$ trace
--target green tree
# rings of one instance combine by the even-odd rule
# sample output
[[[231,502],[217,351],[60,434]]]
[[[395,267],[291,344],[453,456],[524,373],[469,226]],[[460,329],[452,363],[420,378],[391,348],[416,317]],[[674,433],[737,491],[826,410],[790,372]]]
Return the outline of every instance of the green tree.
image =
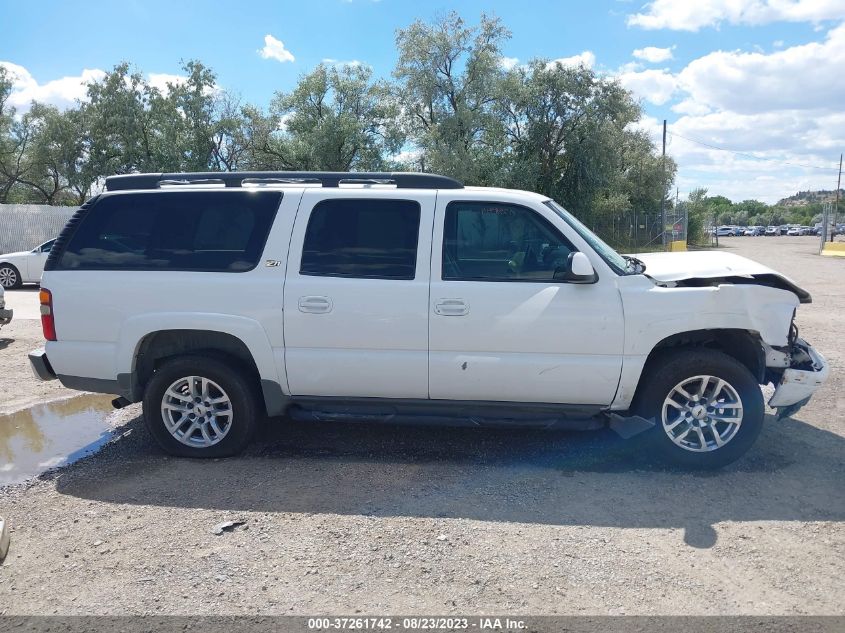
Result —
[[[247,120],[245,109],[240,105],[240,100],[230,93],[220,91],[215,102],[211,140],[212,144],[211,161],[213,170],[229,172],[248,168],[248,160],[250,148],[249,139],[247,135]]]
[[[556,199],[583,219],[591,220],[623,214],[630,211],[654,213],[659,210],[661,197],[665,196],[674,178],[675,164],[669,157],[665,161],[657,155],[652,142],[644,132],[633,129],[631,125],[639,120],[641,111],[628,92],[615,81],[602,78],[586,66],[571,67],[536,59],[528,67],[513,69],[500,83],[498,105],[509,143],[510,185],[538,191]]]
[[[215,153],[218,148],[216,141],[220,132],[220,121],[217,117],[217,102],[223,94],[216,92],[216,75],[199,61],[191,60],[183,64],[182,69],[187,75],[185,79],[167,83],[165,92],[150,90],[151,100],[150,107],[156,134],[164,147],[170,147],[174,154],[165,159],[178,165],[178,171],[206,171],[221,158]]]
[[[497,182],[504,150],[504,131],[501,120],[496,114],[496,99],[502,72],[499,66],[501,45],[511,35],[498,19],[482,15],[479,26],[468,26],[456,12],[452,12],[431,24],[417,20],[405,29],[397,30],[396,41],[399,57],[393,74],[398,83],[395,90],[396,98],[402,105],[402,119],[411,141],[421,152],[421,169],[451,175],[471,184],[493,184]]]
[[[218,95],[215,91],[215,75],[198,61],[189,61],[182,66],[188,77],[181,81],[168,82],[163,90],[149,84],[137,70],[133,71],[127,63],[119,64],[100,81],[88,85],[89,103],[84,107],[90,124],[90,148],[92,160],[101,174],[166,171],[204,171],[212,167],[217,129],[214,116]]]
[[[21,117],[16,117],[16,110],[9,102],[13,88],[12,80],[5,68],[0,65],[0,203],[23,202],[31,202],[29,189],[20,180],[32,171],[31,150],[35,133],[32,117],[25,115]]]
[[[688,244],[703,244],[707,243],[705,232],[705,227],[713,222],[712,207],[709,202],[713,198],[707,198],[707,189],[703,188],[697,188],[690,192],[687,200],[684,204],[687,215],[687,240]]]
[[[387,86],[382,82],[372,82],[372,69],[359,65],[344,65],[339,67],[320,64],[315,70],[301,78],[291,93],[277,93],[271,105],[269,118],[265,119],[255,113],[250,113],[259,135],[260,152],[264,157],[261,161],[266,167],[299,170],[357,171],[380,170],[386,165],[386,155],[398,152],[403,139],[396,123],[398,110],[390,98]]]

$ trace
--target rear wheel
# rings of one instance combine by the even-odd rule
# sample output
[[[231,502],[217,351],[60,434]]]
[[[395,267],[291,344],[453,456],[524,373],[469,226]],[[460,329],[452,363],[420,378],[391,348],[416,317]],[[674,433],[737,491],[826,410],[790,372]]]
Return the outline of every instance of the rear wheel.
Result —
[[[16,289],[22,287],[22,280],[19,272],[16,267],[10,264],[2,264],[0,267],[0,284],[5,289]]]
[[[171,359],[156,370],[146,389],[143,402],[144,417],[149,430],[164,450],[173,455],[191,457],[222,457],[237,454],[245,448],[253,436],[260,416],[257,392],[249,373],[213,358],[198,355]]]
[[[691,468],[709,469],[722,467],[741,457],[753,444],[761,430],[764,418],[764,404],[760,387],[751,372],[737,360],[723,353],[707,349],[687,349],[665,354],[652,362],[650,374],[646,376],[642,393],[638,395],[638,412],[641,416],[655,421],[655,427],[646,434],[649,445],[662,459]]]

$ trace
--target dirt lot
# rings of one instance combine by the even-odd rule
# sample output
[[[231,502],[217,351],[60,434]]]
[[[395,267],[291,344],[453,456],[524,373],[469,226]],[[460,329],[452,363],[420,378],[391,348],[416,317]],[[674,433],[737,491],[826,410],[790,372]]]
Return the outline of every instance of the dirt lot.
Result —
[[[795,418],[780,422],[770,419],[754,450],[736,465],[714,474],[693,474],[654,467],[613,435],[324,425],[311,427],[277,421],[243,458],[215,461],[176,460],[162,455],[147,436],[135,407],[111,415],[123,434],[98,454],[29,484],[0,490],[0,512],[13,526],[11,553],[0,569],[0,614],[154,613],[183,614],[445,613],[604,614],[845,614],[845,465],[845,260],[815,256],[816,238],[759,238],[723,239],[729,249],[781,269],[811,291],[815,302],[798,310],[801,333],[825,353],[833,368],[831,380]],[[17,321],[0,333],[0,412],[67,393],[54,385],[40,385],[31,377],[23,354],[40,341],[37,321]],[[232,532],[212,534],[216,523],[238,519],[246,523]]]

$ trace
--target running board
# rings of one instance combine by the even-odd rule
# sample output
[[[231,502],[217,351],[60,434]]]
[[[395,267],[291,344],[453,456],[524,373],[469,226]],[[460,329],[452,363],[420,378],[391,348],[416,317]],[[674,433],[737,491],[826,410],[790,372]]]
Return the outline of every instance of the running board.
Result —
[[[512,417],[473,415],[449,415],[437,412],[422,413],[396,410],[372,411],[353,411],[323,410],[315,408],[306,408],[296,404],[287,409],[287,416],[298,422],[351,422],[356,423],[437,426],[521,428],[555,429],[575,431],[591,431],[605,428],[608,422],[600,416],[581,418],[576,418],[561,416],[550,416],[534,417],[526,416]]]

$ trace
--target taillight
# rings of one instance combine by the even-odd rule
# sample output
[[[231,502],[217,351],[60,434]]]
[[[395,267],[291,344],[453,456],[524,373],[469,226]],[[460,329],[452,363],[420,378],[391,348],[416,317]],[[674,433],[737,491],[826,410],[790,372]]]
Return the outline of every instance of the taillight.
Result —
[[[49,290],[42,288],[39,294],[41,318],[42,327],[44,338],[49,341],[57,341],[56,335],[53,311],[52,296]]]

